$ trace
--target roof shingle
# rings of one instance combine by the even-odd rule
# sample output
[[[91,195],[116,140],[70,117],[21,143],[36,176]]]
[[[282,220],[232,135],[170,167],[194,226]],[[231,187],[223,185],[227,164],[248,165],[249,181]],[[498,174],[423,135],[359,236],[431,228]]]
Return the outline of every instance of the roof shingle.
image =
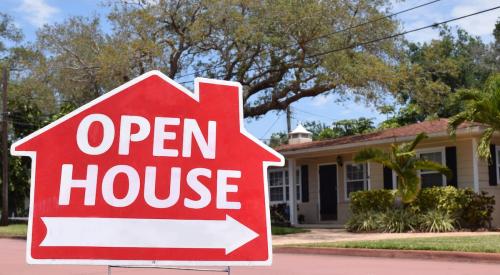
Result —
[[[447,131],[448,123],[448,119],[441,118],[441,119],[425,121],[418,123],[408,125],[397,128],[387,129],[370,133],[325,140],[315,141],[305,143],[281,145],[274,149],[281,152],[300,150],[304,149],[324,147],[354,143],[396,138],[414,136],[422,132],[429,134],[443,132]],[[480,126],[480,124],[474,123],[465,123],[459,126],[459,129],[463,129],[475,126]]]

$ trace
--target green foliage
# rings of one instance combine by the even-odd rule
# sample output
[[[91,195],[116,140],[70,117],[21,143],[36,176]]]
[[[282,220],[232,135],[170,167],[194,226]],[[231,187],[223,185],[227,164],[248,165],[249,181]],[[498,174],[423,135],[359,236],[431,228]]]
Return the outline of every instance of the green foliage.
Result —
[[[404,203],[408,204],[415,200],[420,190],[420,179],[417,175],[417,170],[430,170],[437,171],[451,177],[451,171],[446,167],[434,162],[421,159],[416,156],[415,147],[424,139],[428,137],[425,133],[419,133],[412,142],[397,144],[392,144],[389,153],[377,148],[366,148],[358,152],[354,157],[354,161],[359,162],[373,161],[374,162],[379,163],[393,170],[398,176],[397,188],[398,192],[397,193]]]
[[[459,217],[465,203],[465,195],[466,189],[458,189],[452,186],[448,186],[446,187],[436,187],[426,188],[422,189],[414,204],[413,205],[417,207],[420,212],[425,213],[425,212],[437,210],[452,216],[453,217]]]
[[[335,137],[339,137],[348,136],[367,133],[372,131],[376,128],[373,125],[373,119],[362,117],[356,119],[346,119],[337,121],[332,123],[332,129],[334,133]]]
[[[8,40],[12,41],[17,42],[21,40],[23,36],[20,30],[14,23],[13,19],[9,15],[2,12],[0,12],[0,53],[1,53],[7,50],[4,40]]]
[[[465,109],[461,112],[450,118],[449,123],[449,130],[451,135],[455,135],[457,128],[466,121],[480,123],[486,125],[486,129],[482,133],[477,150],[479,155],[482,159],[489,160],[491,156],[490,151],[490,143],[494,132],[500,130],[500,73],[496,73],[487,80],[482,91],[476,90],[461,90],[458,95],[459,99],[465,103]]]
[[[392,128],[427,120],[432,117],[450,117],[462,111],[464,107],[463,102],[456,99],[455,94],[463,89],[481,89],[488,77],[500,70],[498,39],[489,45],[485,44],[478,38],[470,35],[459,27],[454,34],[450,28],[445,26],[440,28],[440,38],[424,43],[407,43],[406,48],[407,67],[402,68],[400,86],[400,90],[396,95],[396,99],[403,106],[393,117],[389,118],[380,125],[383,128]],[[494,34],[498,33],[498,22]]]
[[[326,124],[319,121],[307,121],[302,124],[304,127],[306,129],[312,133],[312,139],[315,140],[321,140],[327,138],[334,137],[334,136],[327,133],[326,131],[331,130]]]
[[[371,211],[382,212],[394,207],[395,199],[395,192],[392,190],[380,189],[375,190],[359,191],[350,193],[350,207],[351,211],[354,215],[359,214],[367,213]]]
[[[324,36],[334,30],[345,29],[386,15],[391,12],[392,1],[386,0],[369,1],[363,0],[356,4],[355,12],[350,3],[333,0],[321,1],[227,1],[205,0],[170,1],[109,1],[109,13],[102,17],[106,22],[98,17],[70,17],[65,21],[45,26],[39,30],[33,48],[43,50],[44,62],[35,62],[22,77],[35,81],[58,95],[59,99],[72,101],[78,106],[143,73],[153,69],[159,69],[174,80],[189,75],[237,81],[243,84],[244,90],[243,97],[245,117],[258,117],[272,110],[284,110],[292,103],[303,98],[329,93],[339,94],[344,99],[353,96],[373,101],[390,91],[395,92],[398,78],[397,60],[402,50],[401,39],[389,39],[363,47],[319,55],[318,53],[371,39],[373,35],[384,36],[392,35],[399,31],[399,22],[391,18],[334,35]]]
[[[278,133],[273,133],[270,137],[270,139],[268,145],[273,148],[277,147],[281,145],[289,143],[288,142],[288,134],[285,132],[276,132]]]
[[[273,235],[285,235],[301,233],[309,232],[309,230],[301,228],[289,227],[276,226],[272,226],[271,229],[272,236]]]
[[[379,218],[380,212],[368,210],[366,211],[362,211],[351,214],[353,215],[349,219],[345,225],[346,230],[350,232],[373,232],[378,231],[380,227],[379,224]]]
[[[288,207],[286,203],[282,203],[280,204],[271,205],[270,208],[270,213],[271,223],[275,225],[282,225],[289,224],[289,218],[287,214],[287,209]]]
[[[420,218],[419,224],[420,230],[426,232],[450,232],[455,230],[455,226],[456,220],[450,214],[445,211],[434,209],[435,210],[430,210],[420,215],[419,220]]]
[[[483,191],[479,194],[476,193],[469,189],[464,192],[464,202],[463,210],[460,217],[459,221],[462,227],[470,228],[474,230],[480,228],[491,228],[492,214],[494,210],[495,200],[494,196],[490,196],[485,192]]]
[[[310,121],[303,123],[304,128],[305,128],[313,134],[313,140],[321,140],[341,137],[367,133],[372,131],[376,128],[373,125],[373,119],[361,117],[357,119],[346,119],[333,122],[331,127],[329,127],[324,123],[317,121]]]
[[[435,187],[422,189],[416,200],[404,207],[397,207],[394,203],[394,195],[388,190],[378,190],[360,191],[353,193],[350,206],[353,213],[345,225],[348,230],[354,232],[404,232],[408,231],[441,232],[453,231],[457,228],[466,228],[474,230],[481,228],[490,228],[495,203],[495,199],[484,192],[478,194],[469,189],[459,189],[450,186],[446,187]],[[381,204],[376,204],[379,199]]]
[[[395,209],[390,209],[384,212],[380,212],[378,216],[379,231],[383,232],[392,233],[401,233],[411,231],[415,231],[418,227],[419,220],[415,212],[410,208],[393,208]]]

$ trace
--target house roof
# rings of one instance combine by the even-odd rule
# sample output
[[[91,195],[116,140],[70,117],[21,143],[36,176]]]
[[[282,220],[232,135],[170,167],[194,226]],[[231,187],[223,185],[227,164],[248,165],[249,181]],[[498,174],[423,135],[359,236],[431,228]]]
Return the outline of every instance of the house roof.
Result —
[[[302,124],[299,123],[297,127],[291,132],[289,133],[292,134],[312,134],[311,132],[304,128]]]
[[[441,118],[441,119],[425,121],[401,127],[382,130],[370,133],[350,136],[332,139],[293,144],[282,145],[276,148],[276,150],[283,153],[287,152],[298,151],[305,149],[320,149],[324,147],[330,147],[340,145],[344,145],[353,144],[353,146],[363,142],[379,141],[382,143],[385,139],[388,142],[394,142],[395,139],[400,139],[406,137],[412,137],[422,132],[424,132],[430,135],[440,133],[446,133],[448,125],[448,119]],[[464,123],[457,128],[460,129],[465,129],[482,125],[475,123]]]

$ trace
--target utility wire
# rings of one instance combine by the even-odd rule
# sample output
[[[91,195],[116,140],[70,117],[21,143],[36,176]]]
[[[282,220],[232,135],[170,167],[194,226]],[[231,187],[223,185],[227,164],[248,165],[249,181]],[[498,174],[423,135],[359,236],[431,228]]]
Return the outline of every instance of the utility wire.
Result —
[[[326,38],[333,35],[341,33],[374,23],[386,19],[405,13],[411,11],[442,1],[443,0],[434,0],[422,4],[405,9],[400,11],[371,20],[366,21],[357,25],[352,26],[331,32],[310,39],[304,42],[307,43],[319,39]],[[197,72],[189,73],[176,77],[178,79],[197,74],[197,73],[206,72],[214,69],[223,66],[223,62],[220,63],[209,69],[205,69]],[[299,43],[292,43],[286,46],[288,48],[299,45]],[[243,60],[244,62],[252,58],[248,58]]]
[[[385,40],[394,38],[408,34],[426,29],[435,27],[451,22],[456,21],[473,16],[492,11],[500,8],[500,6],[496,6],[491,8],[472,13],[462,16],[435,23],[406,31],[401,32],[388,36],[378,38],[371,40],[361,42],[352,44],[348,46],[343,47],[329,50],[310,55],[305,56],[305,58],[312,58],[321,56],[326,55],[332,53],[367,45],[371,44]],[[260,68],[260,69],[273,67],[271,65],[267,65]],[[193,81],[186,81],[178,83],[181,84],[191,83]],[[247,71],[253,71],[258,70],[255,68],[254,69],[250,69]],[[301,59],[290,60],[293,61],[297,61]],[[221,77],[220,75],[215,77]]]
[[[266,131],[261,137],[261,139],[265,139],[263,138],[268,134],[270,130],[274,128],[275,125],[283,114],[284,113],[280,113],[277,117],[276,119]]]
[[[314,113],[307,111],[294,107],[293,108],[292,110],[298,111],[304,113],[314,116],[322,118],[323,118],[329,119],[333,121],[337,120],[331,117],[319,114]]]
[[[335,52],[341,51],[367,45],[389,39],[415,32],[430,28],[436,27],[447,23],[459,20],[484,13],[495,10],[500,8],[500,5],[495,7],[491,8],[462,16],[443,21],[434,23],[433,24],[417,28],[402,32],[392,35],[375,39],[354,44],[341,48],[330,50],[316,54],[310,55],[305,58],[311,58],[320,56]]]

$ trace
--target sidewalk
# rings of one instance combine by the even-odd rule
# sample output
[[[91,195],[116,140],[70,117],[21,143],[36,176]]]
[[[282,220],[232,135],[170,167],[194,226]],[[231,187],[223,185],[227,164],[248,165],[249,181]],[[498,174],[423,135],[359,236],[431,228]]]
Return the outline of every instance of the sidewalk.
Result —
[[[343,229],[310,229],[311,232],[276,236],[273,236],[272,241],[273,245],[280,246],[284,246],[296,244],[313,243],[328,242],[349,241],[374,240],[404,238],[423,238],[430,237],[465,236],[500,235],[500,232],[460,232],[438,233],[350,233]]]

